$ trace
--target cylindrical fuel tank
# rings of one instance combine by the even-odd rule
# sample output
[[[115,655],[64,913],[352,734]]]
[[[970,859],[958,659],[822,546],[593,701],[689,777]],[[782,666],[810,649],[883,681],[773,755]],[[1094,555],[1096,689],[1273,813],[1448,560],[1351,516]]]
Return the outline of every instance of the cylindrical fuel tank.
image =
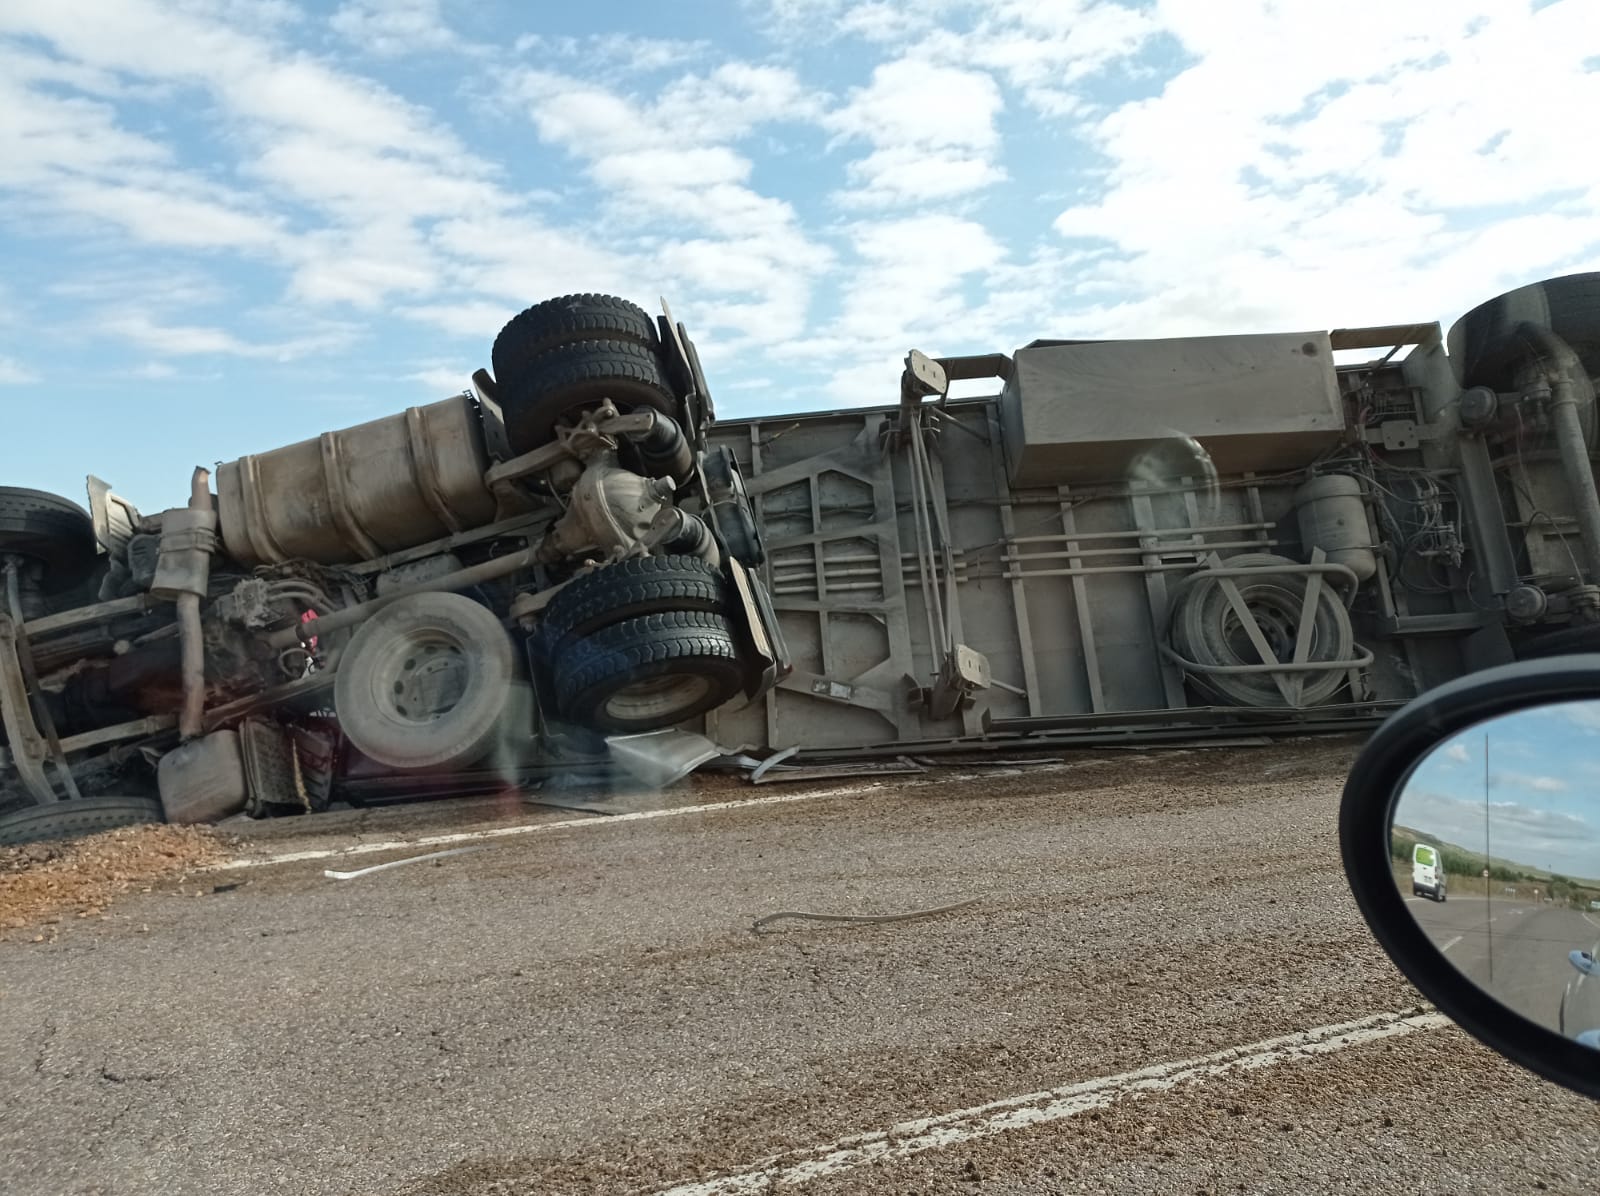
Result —
[[[1322,548],[1330,562],[1348,567],[1363,582],[1376,573],[1376,558],[1364,504],[1362,484],[1356,477],[1346,474],[1327,474],[1315,478],[1298,489],[1293,498],[1303,547],[1308,556],[1313,548]]]
[[[493,520],[497,504],[482,480],[489,463],[478,413],[471,399],[463,395],[222,465],[216,473],[220,530],[228,556],[249,566],[301,558],[324,564],[352,563],[410,547]]]

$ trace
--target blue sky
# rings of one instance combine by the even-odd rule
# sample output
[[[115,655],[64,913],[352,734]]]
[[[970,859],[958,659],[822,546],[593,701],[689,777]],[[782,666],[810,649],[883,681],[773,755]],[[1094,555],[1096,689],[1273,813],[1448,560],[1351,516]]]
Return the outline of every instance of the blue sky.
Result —
[[[945,353],[1007,350],[1037,336],[1169,335],[1450,319],[1475,302],[1529,279],[1600,265],[1600,182],[1587,132],[1600,105],[1600,29],[1591,0],[1350,0],[1338,7],[1259,0],[712,0],[691,4],[538,5],[447,0],[3,0],[0,20],[0,481],[80,495],[85,472],[99,473],[147,510],[183,502],[188,469],[369,419],[457,391],[511,313],[542,298],[581,289],[617,292],[651,306],[663,294],[695,333],[725,416],[893,401],[906,349]]]
[[[1506,715],[1462,732],[1436,747],[1409,778],[1395,813],[1395,822],[1473,851],[1484,851],[1486,783],[1488,808],[1488,835],[1493,855],[1577,878],[1600,879],[1600,714],[1600,701],[1573,701]]]

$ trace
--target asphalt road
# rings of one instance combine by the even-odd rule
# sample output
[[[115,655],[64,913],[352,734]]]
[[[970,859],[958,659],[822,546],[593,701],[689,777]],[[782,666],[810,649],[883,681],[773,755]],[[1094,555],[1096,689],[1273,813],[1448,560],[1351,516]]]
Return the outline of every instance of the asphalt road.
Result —
[[[1589,1191],[1600,1157],[1594,1107],[1502,1062],[1427,1014],[1361,925],[1339,871],[1333,819],[1348,748],[1111,755],[1046,772],[950,774],[666,817],[595,819],[569,812],[436,807],[268,831],[240,849],[255,859],[363,845],[382,848],[344,859],[306,858],[209,875],[120,900],[103,920],[69,920],[39,944],[22,934],[0,942],[0,1189],[13,1196],[95,1193],[386,1194],[685,1192],[1472,1191]],[[383,847],[384,838],[474,832],[471,825],[537,828],[479,841],[482,850],[336,882],[325,876],[445,846]],[[781,921],[753,934],[753,920],[785,909],[868,915],[966,902],[944,916],[879,925]],[[724,788],[668,796],[668,806],[770,797],[768,789]]]
[[[1566,957],[1572,949],[1591,950],[1600,938],[1600,920],[1571,908],[1523,900],[1455,897],[1441,904],[1422,898],[1407,899],[1407,907],[1463,977],[1521,1015],[1554,1031],[1559,1028],[1560,997],[1575,974]]]

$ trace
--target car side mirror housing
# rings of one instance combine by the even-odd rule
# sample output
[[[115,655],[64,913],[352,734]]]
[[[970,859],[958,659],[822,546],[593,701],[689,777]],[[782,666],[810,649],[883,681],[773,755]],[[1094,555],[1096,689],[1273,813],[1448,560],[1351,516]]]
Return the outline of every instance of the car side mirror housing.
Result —
[[[1541,659],[1473,674],[1420,695],[1381,726],[1361,752],[1345,784],[1339,819],[1343,866],[1360,911],[1384,950],[1427,999],[1474,1037],[1506,1057],[1571,1090],[1600,1098],[1600,913],[1590,912],[1600,895],[1600,658],[1599,654]]]

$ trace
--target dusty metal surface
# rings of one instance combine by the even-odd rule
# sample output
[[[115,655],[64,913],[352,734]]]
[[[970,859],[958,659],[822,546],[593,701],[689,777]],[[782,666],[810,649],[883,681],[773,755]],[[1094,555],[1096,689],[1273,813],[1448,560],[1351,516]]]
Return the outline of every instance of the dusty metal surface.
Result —
[[[669,315],[658,320],[662,353],[629,366],[669,379],[647,395],[676,415],[589,389],[546,441],[511,447],[495,383],[476,377],[470,394],[229,463],[217,473],[218,552],[205,551],[210,493],[197,489],[194,508],[145,518],[94,480],[87,526],[110,558],[100,589],[16,626],[0,672],[16,766],[0,779],[0,807],[54,797],[49,758],[70,794],[82,770],[97,793],[133,782],[180,738],[265,715],[291,724],[316,716],[351,635],[376,612],[409,594],[456,592],[493,611],[536,690],[532,716],[497,738],[493,768],[476,761],[456,779],[470,787],[595,761],[595,732],[681,726],[756,754],[799,748],[804,762],[863,758],[1360,729],[1437,683],[1528,653],[1600,645],[1600,498],[1595,493],[1593,380],[1564,335],[1590,351],[1594,276],[1575,276],[1541,300],[1547,327],[1529,325],[1523,296],[1501,297],[1464,317],[1447,358],[1437,324],[1146,341],[1037,341],[1013,353],[941,358],[914,351],[881,408],[704,423],[712,405],[692,341]],[[717,601],[624,582],[578,636],[540,636],[555,594],[573,578],[637,556],[686,557],[719,571]],[[586,685],[625,687],[688,668],[708,701],[668,703],[642,722],[602,726],[605,701],[579,700]],[[340,776],[353,792],[383,783],[358,760]],[[952,400],[950,385],[992,378],[995,395]],[[623,631],[593,675],[582,653]],[[180,596],[182,631],[154,595]]]

